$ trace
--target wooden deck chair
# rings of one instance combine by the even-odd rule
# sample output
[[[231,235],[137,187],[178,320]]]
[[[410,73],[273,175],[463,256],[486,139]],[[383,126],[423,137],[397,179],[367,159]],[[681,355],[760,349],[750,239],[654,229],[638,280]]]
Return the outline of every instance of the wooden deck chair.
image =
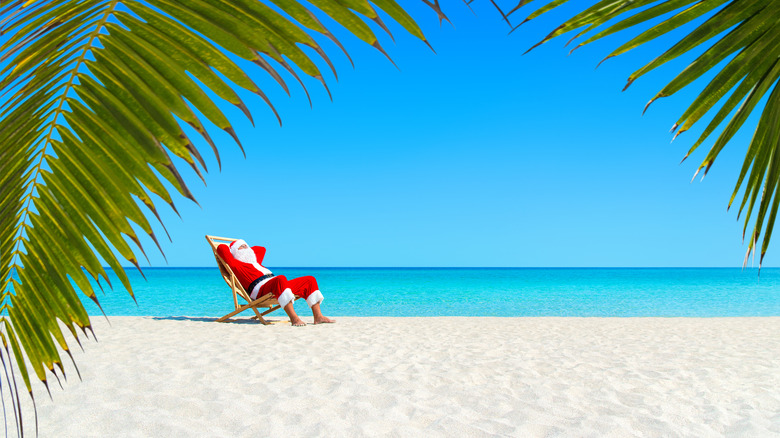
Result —
[[[248,292],[242,286],[228,264],[218,255],[217,248],[221,243],[228,244],[238,239],[205,235],[206,238],[212,250],[220,270],[221,275],[230,288],[232,292],[235,310],[222,317],[217,320],[219,322],[225,322],[230,320],[230,318],[246,310],[250,309],[256,314],[250,319],[256,319],[265,325],[284,321],[269,321],[262,317],[280,308],[279,304],[275,297],[270,293],[262,296],[252,301]],[[245,300],[248,304],[240,305],[238,299],[239,296]],[[258,308],[264,308],[268,310],[262,312],[258,312]]]

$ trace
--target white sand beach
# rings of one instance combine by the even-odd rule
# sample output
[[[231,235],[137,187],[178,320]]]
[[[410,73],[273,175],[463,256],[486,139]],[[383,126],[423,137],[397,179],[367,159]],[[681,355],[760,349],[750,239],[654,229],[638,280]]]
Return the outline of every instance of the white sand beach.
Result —
[[[508,436],[527,437],[724,436],[763,437],[780,436],[780,318],[484,318],[478,317],[338,318],[338,324],[297,328],[286,325],[264,326],[253,323],[217,323],[205,318],[110,317],[112,327],[101,316],[93,318],[99,342],[83,340],[85,351],[74,352],[83,380],[79,381],[71,365],[64,391],[54,381],[51,401],[41,385],[36,385],[40,437],[97,437],[288,436],[292,437],[393,436]],[[28,408],[27,432],[34,427]]]

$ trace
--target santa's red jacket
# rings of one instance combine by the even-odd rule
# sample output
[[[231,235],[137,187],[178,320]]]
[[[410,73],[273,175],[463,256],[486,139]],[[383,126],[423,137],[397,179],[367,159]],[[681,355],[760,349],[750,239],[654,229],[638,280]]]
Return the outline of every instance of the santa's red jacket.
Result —
[[[234,258],[231,253],[227,244],[220,244],[217,249],[218,254],[230,267],[236,276],[243,288],[249,292],[248,287],[253,281],[264,275],[261,271],[255,268],[252,264],[242,262]],[[256,256],[257,263],[261,265],[266,251],[265,247],[256,246],[251,247]]]

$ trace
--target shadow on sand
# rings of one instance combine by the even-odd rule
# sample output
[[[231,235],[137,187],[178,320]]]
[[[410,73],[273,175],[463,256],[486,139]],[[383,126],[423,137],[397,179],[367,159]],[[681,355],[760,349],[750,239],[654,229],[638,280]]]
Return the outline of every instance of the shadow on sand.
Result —
[[[218,318],[214,317],[197,317],[181,316],[159,317],[149,317],[154,320],[186,321],[199,322],[217,322]],[[236,319],[230,319],[222,322],[224,323],[233,324],[254,324],[262,326],[263,324],[256,319],[250,318],[240,318]],[[289,323],[289,321],[281,320],[265,320],[273,324],[284,324],[285,322]]]

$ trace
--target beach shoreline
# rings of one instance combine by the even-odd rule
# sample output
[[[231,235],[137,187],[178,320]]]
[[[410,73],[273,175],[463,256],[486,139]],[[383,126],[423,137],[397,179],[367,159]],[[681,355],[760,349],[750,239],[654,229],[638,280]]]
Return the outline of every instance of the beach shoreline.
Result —
[[[334,324],[297,328],[284,324],[265,326],[245,321],[223,324],[213,322],[214,318],[113,316],[92,318],[98,342],[82,338],[83,352],[70,342],[83,381],[79,381],[71,364],[66,364],[68,379],[61,391],[52,378],[52,401],[41,384],[34,382],[40,436],[415,436],[423,433],[429,436],[780,436],[780,317],[655,318],[549,317],[342,317]],[[28,396],[22,395],[26,429],[35,428]],[[284,314],[274,313],[272,319],[283,320]],[[7,415],[12,416],[6,392]]]

